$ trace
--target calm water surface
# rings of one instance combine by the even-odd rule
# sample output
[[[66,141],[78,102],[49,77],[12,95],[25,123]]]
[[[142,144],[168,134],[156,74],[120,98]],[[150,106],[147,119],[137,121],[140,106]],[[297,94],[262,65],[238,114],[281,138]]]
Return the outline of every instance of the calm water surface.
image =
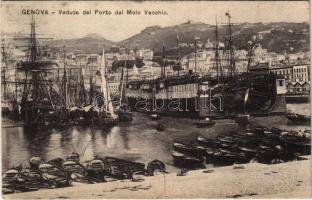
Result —
[[[229,134],[230,131],[241,129],[233,120],[217,120],[217,123],[212,128],[196,128],[193,124],[194,120],[168,117],[163,117],[157,122],[149,120],[148,115],[140,113],[134,113],[134,118],[132,122],[126,123],[121,123],[116,126],[109,129],[104,128],[98,129],[94,129],[86,127],[71,127],[63,130],[55,129],[35,131],[21,127],[6,128],[2,128],[2,169],[5,170],[21,163],[26,165],[30,157],[34,155],[40,155],[47,160],[59,157],[63,158],[72,152],[76,152],[80,154],[82,160],[91,160],[95,155],[106,156],[114,156],[135,161],[147,163],[154,159],[158,159],[166,163],[169,171],[174,171],[175,167],[172,164],[172,158],[170,154],[172,148],[171,144],[175,141],[188,142],[195,139],[199,134],[209,138],[213,138],[222,134]],[[275,126],[283,129],[296,130],[302,130],[308,126],[295,126],[287,125],[287,119],[283,116],[273,116],[269,117],[263,117],[251,118],[251,123],[255,125],[264,125],[270,127]],[[301,104],[299,105],[288,105],[288,108],[303,113],[309,112],[310,108],[309,104]],[[161,132],[157,131],[155,127],[158,122],[166,126],[165,131]]]

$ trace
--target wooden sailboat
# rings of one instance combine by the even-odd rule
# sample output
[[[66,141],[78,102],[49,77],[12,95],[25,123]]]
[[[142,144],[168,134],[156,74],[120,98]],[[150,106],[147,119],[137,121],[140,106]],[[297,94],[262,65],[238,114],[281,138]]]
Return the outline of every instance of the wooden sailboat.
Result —
[[[128,70],[126,67],[126,65],[127,61],[125,60],[124,68],[122,68],[121,82],[120,89],[120,103],[118,108],[118,112],[119,120],[122,121],[132,121],[132,113],[128,108],[128,102],[126,97],[125,96],[126,90],[125,86],[128,81]],[[126,81],[124,75],[124,74],[124,70],[125,68],[127,73],[126,76]]]
[[[118,120],[118,116],[115,112],[113,107],[110,95],[110,91],[108,85],[108,83],[106,77],[105,55],[105,50],[103,49],[102,55],[101,70],[100,68],[101,78],[101,95],[103,96],[104,100],[104,104],[100,109],[98,120],[97,120],[99,124],[110,125],[115,124]]]

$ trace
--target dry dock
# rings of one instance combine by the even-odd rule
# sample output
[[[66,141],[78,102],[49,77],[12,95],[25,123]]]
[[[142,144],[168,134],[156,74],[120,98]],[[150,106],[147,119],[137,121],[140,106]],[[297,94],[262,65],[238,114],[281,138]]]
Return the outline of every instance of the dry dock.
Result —
[[[83,199],[90,198],[94,199],[99,198],[190,198],[311,198],[311,157],[308,160],[298,161],[272,165],[268,165],[256,163],[245,164],[238,167],[231,166],[202,170],[190,171],[184,176],[178,176],[173,173],[164,175],[162,174],[152,177],[145,177],[145,180],[141,182],[123,181],[118,181],[95,184],[82,185],[76,183],[71,187],[55,189],[42,190],[34,192],[18,193],[2,196],[6,199],[50,199],[58,198]]]

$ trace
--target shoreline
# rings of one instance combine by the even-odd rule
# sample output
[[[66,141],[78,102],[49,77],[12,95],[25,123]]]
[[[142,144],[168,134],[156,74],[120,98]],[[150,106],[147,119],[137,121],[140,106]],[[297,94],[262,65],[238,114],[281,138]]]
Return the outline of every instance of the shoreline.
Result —
[[[312,193],[311,190],[311,156],[306,156],[307,160],[295,161],[270,165],[255,163],[243,164],[236,167],[230,166],[190,171],[184,176],[177,176],[176,173],[165,174],[149,177],[144,177],[144,181],[138,182],[134,182],[130,180],[123,180],[93,184],[88,184],[74,183],[71,187],[52,189],[44,189],[37,191],[3,195],[3,199],[44,199],[65,198],[69,199],[104,198],[135,198],[139,199],[146,198],[239,198],[311,198]]]

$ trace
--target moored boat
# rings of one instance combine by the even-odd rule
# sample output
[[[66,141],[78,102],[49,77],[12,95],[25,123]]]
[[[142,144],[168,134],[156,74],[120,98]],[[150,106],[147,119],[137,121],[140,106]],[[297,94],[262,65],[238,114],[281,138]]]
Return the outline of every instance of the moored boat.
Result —
[[[52,164],[50,164],[47,162],[48,163],[43,163],[39,165],[39,170],[42,175],[43,180],[50,184],[54,185],[56,187],[60,187],[69,186],[71,182],[69,174],[62,170],[58,167]]]
[[[310,124],[311,122],[311,116],[298,114],[292,113],[288,113],[286,116],[288,120],[296,124]]]
[[[236,162],[240,162],[242,159],[242,155],[235,153],[232,152],[225,149],[216,149],[212,150],[206,151],[207,155],[206,163],[211,163],[215,165],[230,165]]]
[[[198,136],[197,138],[197,142],[203,145],[208,146],[213,146],[214,145],[214,141],[211,139],[206,138],[202,136]]]
[[[152,174],[153,176],[156,171],[164,173],[166,172],[166,167],[164,163],[161,161],[156,159],[148,163],[146,168],[147,174],[151,176]]]
[[[281,136],[282,141],[284,141],[288,150],[289,151],[293,153],[310,154],[311,154],[311,137],[304,135],[286,134]]]
[[[150,117],[151,120],[159,120],[160,118],[160,116],[159,115],[154,113],[155,114],[151,114]]]
[[[184,143],[175,142],[172,144],[174,151],[180,152],[184,154],[192,155],[196,155],[198,154],[198,150],[194,147],[190,145],[182,144]]]
[[[117,112],[119,117],[118,117],[120,121],[132,121],[133,117],[133,113],[131,111],[127,110],[118,110],[118,112]]]
[[[206,118],[203,120],[197,121],[199,122],[194,122],[193,124],[197,126],[199,128],[204,128],[213,126],[215,123],[215,121],[214,121],[207,117],[208,118]]]
[[[87,178],[89,182],[104,182],[105,180],[104,178],[106,166],[107,167],[101,159],[96,158],[92,160],[87,162],[86,164]]]
[[[39,165],[43,162],[43,159],[41,157],[37,156],[33,156],[33,157],[29,159],[29,163],[32,168],[37,169],[38,169]]]
[[[250,120],[250,115],[248,114],[238,114],[235,118],[235,122],[239,124],[248,124]]]
[[[183,166],[187,166],[191,167],[195,165],[198,165],[203,163],[204,159],[203,157],[196,157],[184,154],[180,152],[174,151],[171,154],[174,160],[174,164]]]
[[[68,157],[67,155],[66,161],[72,161],[76,163],[79,163],[80,159],[80,155],[78,153],[72,152]]]
[[[13,168],[14,169],[12,169],[5,171],[2,178],[3,184],[7,183],[11,183],[17,180],[19,173],[19,171],[18,170]]]
[[[135,174],[145,174],[145,164],[143,163],[135,162],[123,159],[112,157],[106,157],[102,159],[107,165],[107,175],[110,176],[120,179],[125,179],[132,178],[132,175]]]

